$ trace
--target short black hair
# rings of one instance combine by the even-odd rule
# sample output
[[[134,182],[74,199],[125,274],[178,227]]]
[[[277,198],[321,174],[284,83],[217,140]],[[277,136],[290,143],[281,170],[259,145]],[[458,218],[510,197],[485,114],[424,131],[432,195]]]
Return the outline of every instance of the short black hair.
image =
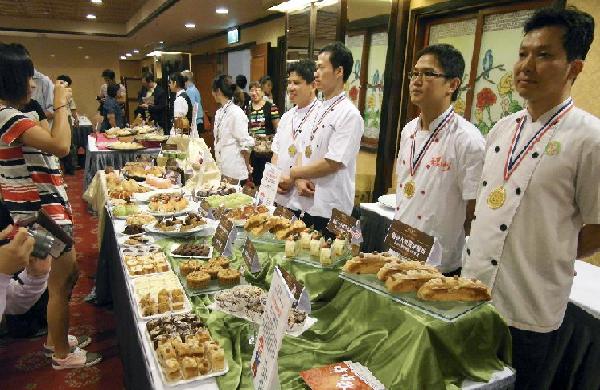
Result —
[[[225,96],[230,99],[233,97],[234,91],[231,84],[230,85],[229,76],[221,74],[217,76],[213,81],[212,86],[212,90],[215,91],[220,90],[223,94]]]
[[[154,80],[154,76],[151,72],[147,72],[142,75],[142,80],[146,82],[153,82]]]
[[[566,52],[568,62],[578,59],[585,60],[587,54],[594,39],[594,18],[589,14],[572,7],[565,9],[547,8],[538,10],[525,22],[524,29],[524,33],[527,34],[532,31],[546,27],[551,27],[555,26],[560,27],[564,30],[563,41],[563,46]]]
[[[102,73],[102,77],[105,78],[107,78],[114,81],[116,76],[115,72],[113,70],[109,69],[105,69]]]
[[[59,75],[57,78],[57,80],[64,81],[70,86],[72,83],[72,79],[67,75]]]
[[[272,82],[272,80],[270,76],[268,75],[266,75],[259,79],[260,84],[263,85],[267,83],[268,82]]]
[[[290,73],[294,72],[302,78],[308,84],[312,83],[315,80],[316,64],[313,60],[305,59],[300,60],[289,64],[287,68],[288,77]]]
[[[351,74],[354,61],[352,53],[342,42],[337,41],[323,47],[319,52],[319,54],[326,52],[330,53],[329,60],[333,67],[335,69],[341,66],[343,67],[343,79],[345,83]]]
[[[245,88],[248,82],[246,77],[243,75],[237,75],[235,81],[236,85],[243,89]]]
[[[109,97],[116,98],[118,93],[120,89],[120,85],[115,83],[112,83],[107,86],[107,94]]]
[[[171,73],[171,74],[169,78],[170,81],[175,81],[177,87],[180,88],[185,89],[185,83],[187,79],[187,78],[183,76],[180,72]]]
[[[28,51],[23,45],[14,43],[8,44],[0,43],[0,99],[4,100],[12,104],[19,104],[24,102],[27,98],[29,91],[29,80],[34,74],[34,67]]]
[[[458,78],[460,80],[460,84],[451,96],[451,100],[455,102],[458,97],[459,91],[464,76],[465,62],[461,52],[451,45],[447,44],[437,44],[428,46],[420,50],[416,55],[416,60],[425,55],[433,55],[439,63],[441,67],[446,79]]]

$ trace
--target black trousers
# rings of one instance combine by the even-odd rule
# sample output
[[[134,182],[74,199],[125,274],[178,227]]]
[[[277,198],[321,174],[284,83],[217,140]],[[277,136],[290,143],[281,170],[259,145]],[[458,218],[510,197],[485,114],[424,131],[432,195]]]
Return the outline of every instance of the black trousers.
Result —
[[[308,227],[312,227],[323,234],[323,237],[327,239],[335,239],[335,235],[329,231],[326,227],[329,221],[329,219],[323,217],[317,216],[312,216],[306,212],[302,218],[302,219]]]
[[[513,366],[516,370],[516,377],[515,390],[542,390],[543,388],[537,381],[539,378],[544,376],[545,362],[557,335],[558,331],[546,333],[541,333],[509,327],[512,338],[513,362]]]

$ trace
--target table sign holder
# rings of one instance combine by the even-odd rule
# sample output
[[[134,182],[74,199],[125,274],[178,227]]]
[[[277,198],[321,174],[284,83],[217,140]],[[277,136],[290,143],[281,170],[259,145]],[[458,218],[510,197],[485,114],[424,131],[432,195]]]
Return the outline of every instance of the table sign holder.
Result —
[[[281,170],[277,167],[270,163],[266,163],[261,182],[257,195],[257,204],[261,205],[260,204],[268,206],[273,206],[277,192],[279,181],[281,174]]]

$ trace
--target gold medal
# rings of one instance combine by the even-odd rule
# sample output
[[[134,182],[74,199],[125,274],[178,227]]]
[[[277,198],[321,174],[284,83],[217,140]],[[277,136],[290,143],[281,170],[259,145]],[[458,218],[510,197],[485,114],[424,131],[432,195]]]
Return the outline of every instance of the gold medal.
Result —
[[[288,152],[290,157],[294,157],[296,155],[297,151],[296,146],[293,144],[291,144],[288,148]]]
[[[413,197],[415,193],[415,182],[412,180],[405,182],[403,187],[404,195],[409,199]]]
[[[552,141],[547,144],[547,145],[545,149],[545,154],[550,156],[554,156],[559,154],[560,153],[561,145],[559,141]]]
[[[307,145],[309,146],[306,146],[305,150],[305,154],[306,158],[310,158],[312,154],[312,150],[311,145]]]
[[[503,186],[500,186],[492,190],[488,196],[487,201],[488,206],[492,209],[497,209],[501,207],[502,207],[505,202],[506,198],[506,194],[505,190]]]

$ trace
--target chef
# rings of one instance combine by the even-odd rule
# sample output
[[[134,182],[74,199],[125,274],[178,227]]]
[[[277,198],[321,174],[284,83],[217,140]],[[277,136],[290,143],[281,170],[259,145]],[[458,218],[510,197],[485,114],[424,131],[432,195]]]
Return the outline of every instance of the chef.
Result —
[[[287,69],[288,79],[288,93],[291,101],[295,106],[284,114],[279,123],[278,130],[274,137],[272,145],[273,156],[271,162],[281,170],[283,176],[276,198],[276,203],[297,212],[307,210],[312,204],[314,200],[310,197],[299,197],[295,188],[289,179],[289,173],[292,167],[296,166],[301,156],[302,149],[301,138],[303,131],[307,131],[312,123],[315,115],[319,109],[320,103],[315,96],[315,76],[316,66],[315,61],[304,59],[290,64]]]
[[[411,102],[419,107],[420,115],[408,123],[403,129],[396,163],[397,185],[395,218],[436,238],[442,250],[439,268],[446,276],[460,275],[463,250],[473,215],[477,190],[483,164],[485,140],[477,128],[454,111],[452,104],[457,99],[465,66],[462,54],[450,44],[440,44],[426,47],[417,54],[417,62],[409,74]]]
[[[468,245],[464,276],[479,278],[491,288],[493,304],[508,323],[513,342],[513,366],[517,369],[516,389],[539,388],[539,381],[544,378],[545,360],[555,335],[563,320],[574,275],[574,260],[595,253],[600,245],[600,120],[575,106],[570,96],[572,85],[582,70],[585,58],[593,40],[594,20],[589,14],[576,10],[545,10],[538,11],[526,21],[518,58],[513,70],[515,89],[526,101],[527,109],[501,119],[488,134],[486,153],[471,236]]]
[[[248,132],[248,120],[243,110],[231,101],[234,90],[227,80],[227,76],[221,75],[213,80],[212,89],[212,94],[215,101],[221,105],[215,115],[214,127],[215,147],[215,155],[217,164],[224,179],[229,182],[235,184],[244,184],[252,170],[249,159],[251,147],[254,145],[254,141]]]
[[[299,196],[313,198],[313,204],[302,217],[305,223],[327,234],[325,229],[334,207],[345,213],[350,214],[354,205],[356,160],[359,151],[361,138],[364,131],[364,123],[358,110],[347,97],[343,87],[351,72],[353,64],[352,52],[339,41],[324,47],[318,56],[316,75],[316,87],[322,91],[324,99],[310,126],[302,133],[301,164],[290,169],[290,180],[295,183]]]

